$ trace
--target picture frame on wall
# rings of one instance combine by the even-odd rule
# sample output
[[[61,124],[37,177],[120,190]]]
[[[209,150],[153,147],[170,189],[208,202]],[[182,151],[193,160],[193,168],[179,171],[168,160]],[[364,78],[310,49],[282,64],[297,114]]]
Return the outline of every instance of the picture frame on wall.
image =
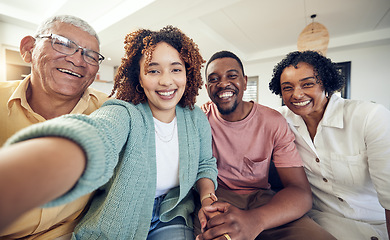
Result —
[[[345,79],[345,83],[344,87],[340,90],[341,96],[342,98],[346,99],[350,99],[351,96],[350,95],[351,90],[350,89],[350,84],[351,80],[350,78],[351,66],[351,62],[349,61],[345,62],[336,63],[336,67],[344,77]]]

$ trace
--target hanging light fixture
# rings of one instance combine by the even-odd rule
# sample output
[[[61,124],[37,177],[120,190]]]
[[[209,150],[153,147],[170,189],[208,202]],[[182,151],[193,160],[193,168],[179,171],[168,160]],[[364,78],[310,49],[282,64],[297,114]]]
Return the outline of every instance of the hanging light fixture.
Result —
[[[322,55],[326,56],[329,40],[329,34],[327,28],[323,25],[317,22],[314,22],[314,18],[316,18],[317,14],[313,14],[312,16],[311,14],[312,23],[306,26],[300,34],[298,38],[297,46],[299,51],[312,50],[320,52]]]

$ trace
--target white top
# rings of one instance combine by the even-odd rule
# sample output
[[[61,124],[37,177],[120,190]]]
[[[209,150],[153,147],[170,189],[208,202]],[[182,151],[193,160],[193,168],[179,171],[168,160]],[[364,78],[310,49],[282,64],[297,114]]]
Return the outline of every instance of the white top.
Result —
[[[169,123],[165,123],[158,120],[154,118],[155,128],[156,153],[157,175],[157,182],[155,198],[162,195],[167,193],[170,189],[174,187],[179,186],[179,155],[178,140],[177,121],[176,116],[173,121]]]
[[[390,209],[390,111],[381,105],[355,100],[347,100],[333,94],[329,102],[323,117],[318,126],[316,135],[313,142],[310,137],[306,126],[302,118],[285,107],[281,111],[287,120],[296,137],[296,144],[305,165],[305,170],[312,188],[314,196],[313,208],[339,216],[371,223],[383,223],[385,219],[384,208]]]

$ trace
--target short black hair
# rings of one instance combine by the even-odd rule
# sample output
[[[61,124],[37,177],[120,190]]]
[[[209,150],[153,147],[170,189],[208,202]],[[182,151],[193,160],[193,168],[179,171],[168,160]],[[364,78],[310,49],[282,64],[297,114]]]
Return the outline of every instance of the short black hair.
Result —
[[[207,80],[207,69],[210,63],[215,60],[217,59],[226,58],[232,58],[236,60],[239,64],[241,68],[243,74],[245,77],[244,68],[242,62],[238,56],[233,53],[229,51],[223,50],[225,51],[220,51],[213,54],[207,63],[205,69],[205,75]]]
[[[336,64],[331,61],[331,59],[327,58],[316,51],[312,51],[304,51],[303,52],[297,51],[292,52],[286,55],[286,57],[274,67],[273,72],[273,76],[269,84],[269,89],[275,94],[281,96],[281,90],[280,79],[281,75],[285,68],[292,66],[296,67],[299,63],[303,62],[311,65],[314,69],[316,76],[322,83],[325,91],[328,95],[332,95],[335,91],[339,90],[343,87],[345,83],[345,79],[336,67]]]

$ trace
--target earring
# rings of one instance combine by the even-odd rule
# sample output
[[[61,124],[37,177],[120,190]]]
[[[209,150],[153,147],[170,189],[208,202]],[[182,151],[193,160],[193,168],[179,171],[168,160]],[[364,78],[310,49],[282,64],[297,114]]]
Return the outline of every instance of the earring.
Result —
[[[136,87],[136,91],[139,93],[143,93],[143,90],[141,86],[140,85],[139,83]],[[142,90],[138,89],[141,87]]]

